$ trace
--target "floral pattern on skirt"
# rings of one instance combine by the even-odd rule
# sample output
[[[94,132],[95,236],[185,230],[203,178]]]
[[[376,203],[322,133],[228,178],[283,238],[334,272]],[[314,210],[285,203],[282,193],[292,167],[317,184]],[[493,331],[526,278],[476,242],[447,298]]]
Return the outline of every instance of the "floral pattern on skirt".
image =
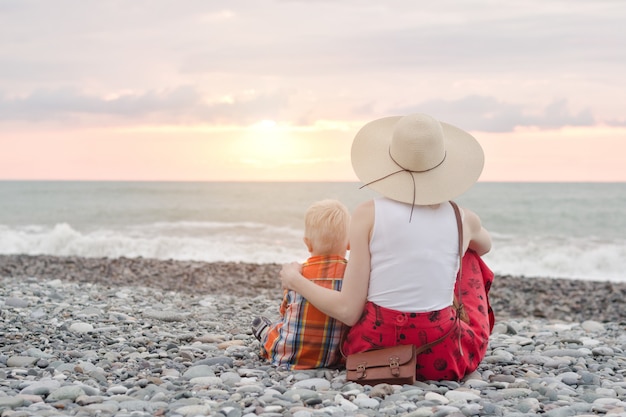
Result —
[[[361,318],[350,330],[344,342],[343,350],[346,355],[362,352],[368,350],[405,344],[413,344],[417,347],[430,343],[444,336],[454,326],[458,327],[441,342],[417,356],[416,374],[417,380],[459,380],[476,369],[484,357],[488,346],[489,337],[493,328],[495,318],[488,299],[488,294],[494,277],[493,273],[475,252],[468,250],[463,258],[462,275],[457,283],[461,290],[461,300],[469,317],[469,323],[456,319],[456,311],[452,306],[437,311],[421,313],[407,313],[385,308],[368,301]]]

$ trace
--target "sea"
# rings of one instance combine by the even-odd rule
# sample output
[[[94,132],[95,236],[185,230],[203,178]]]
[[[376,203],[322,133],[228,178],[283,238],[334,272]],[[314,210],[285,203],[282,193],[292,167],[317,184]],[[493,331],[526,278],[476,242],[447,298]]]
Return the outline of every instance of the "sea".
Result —
[[[304,260],[308,254],[303,243],[303,214],[310,204],[320,199],[333,198],[341,201],[351,210],[377,194],[352,182],[118,182],[93,181],[0,181],[0,254],[16,254],[95,257],[138,257],[162,259],[259,263],[280,263]],[[479,182],[455,201],[476,212],[493,237],[493,249],[483,258],[496,274],[517,276],[626,282],[626,183],[521,183]]]

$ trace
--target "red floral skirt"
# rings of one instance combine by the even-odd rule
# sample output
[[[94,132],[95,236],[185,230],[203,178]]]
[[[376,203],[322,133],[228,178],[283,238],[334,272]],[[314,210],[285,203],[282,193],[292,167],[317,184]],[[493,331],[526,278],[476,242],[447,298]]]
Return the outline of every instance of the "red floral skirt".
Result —
[[[349,331],[343,346],[343,352],[347,355],[362,352],[368,350],[405,344],[413,344],[417,347],[435,341],[449,332],[452,327],[456,327],[443,341],[417,356],[416,374],[417,380],[459,380],[476,369],[484,357],[488,346],[488,342],[494,323],[494,315],[488,300],[488,293],[493,281],[493,273],[476,253],[468,250],[463,258],[462,275],[459,282],[462,296],[461,300],[469,317],[469,323],[456,319],[456,310],[451,306],[441,310],[423,313],[406,313],[381,307],[371,302],[367,302],[361,318]]]

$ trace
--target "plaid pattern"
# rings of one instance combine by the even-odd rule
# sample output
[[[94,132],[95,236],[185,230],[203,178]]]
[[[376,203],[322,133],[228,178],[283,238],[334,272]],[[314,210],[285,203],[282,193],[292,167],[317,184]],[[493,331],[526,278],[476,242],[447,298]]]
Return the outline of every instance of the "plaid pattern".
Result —
[[[299,294],[291,290],[285,292],[280,309],[281,319],[269,327],[262,337],[261,342],[261,355],[277,366],[284,366],[290,369],[308,369],[333,366],[341,361],[340,345],[344,324],[328,316],[320,311]],[[315,256],[308,259],[302,266],[302,275],[323,287],[340,291],[343,276],[347,262],[344,257],[333,255],[331,256]]]

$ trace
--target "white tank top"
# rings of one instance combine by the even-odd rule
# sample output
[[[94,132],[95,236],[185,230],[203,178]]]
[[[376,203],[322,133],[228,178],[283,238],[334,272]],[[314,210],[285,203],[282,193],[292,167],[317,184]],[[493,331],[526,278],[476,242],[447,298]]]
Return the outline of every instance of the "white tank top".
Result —
[[[370,243],[371,267],[368,300],[383,307],[406,312],[425,312],[443,309],[452,304],[456,275],[459,266],[458,243],[458,231],[453,208],[447,201],[434,208],[426,206],[414,206],[412,217],[410,223],[411,205],[384,198],[374,199],[375,209],[375,219]]]

